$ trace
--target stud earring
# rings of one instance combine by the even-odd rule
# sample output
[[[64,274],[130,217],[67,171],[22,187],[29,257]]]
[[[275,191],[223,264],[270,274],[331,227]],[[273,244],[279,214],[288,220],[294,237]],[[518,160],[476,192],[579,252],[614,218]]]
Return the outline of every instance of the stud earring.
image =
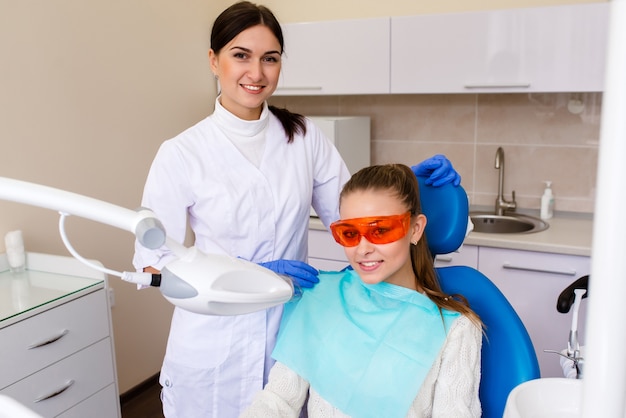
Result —
[[[417,245],[418,242],[416,241],[412,241],[411,244],[413,245]]]

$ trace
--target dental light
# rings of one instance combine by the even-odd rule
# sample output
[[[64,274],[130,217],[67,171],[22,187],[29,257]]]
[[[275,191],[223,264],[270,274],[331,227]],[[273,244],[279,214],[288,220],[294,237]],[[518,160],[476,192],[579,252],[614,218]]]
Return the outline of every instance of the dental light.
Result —
[[[201,314],[220,315],[237,315],[265,309],[288,301],[294,295],[291,282],[269,270],[249,261],[224,255],[203,253],[194,247],[188,248],[168,237],[164,228],[152,211],[143,208],[135,211],[82,195],[46,186],[8,178],[0,177],[0,199],[56,210],[61,214],[59,226],[61,237],[66,247],[74,257],[93,268],[118,277],[123,280],[141,285],[157,286],[168,301],[184,309]],[[100,267],[83,258],[74,250],[65,234],[64,222],[67,215],[75,215],[131,232],[140,244],[149,249],[156,249],[165,245],[178,257],[163,268],[160,275],[137,272],[118,272]]]

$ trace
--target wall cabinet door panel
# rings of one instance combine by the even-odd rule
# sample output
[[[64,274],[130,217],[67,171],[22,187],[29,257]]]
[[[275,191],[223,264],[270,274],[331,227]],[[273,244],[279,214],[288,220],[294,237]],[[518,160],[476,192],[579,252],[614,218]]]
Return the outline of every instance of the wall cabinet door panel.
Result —
[[[459,13],[393,17],[391,21],[391,93],[459,93],[502,92],[557,92],[602,91],[604,82],[604,66],[607,37],[608,3],[591,3],[586,4]]]
[[[283,56],[282,73],[276,95],[327,95],[380,94],[389,93],[389,61],[390,19],[386,17],[370,19],[327,21],[303,23],[282,24],[285,42],[285,52]]]

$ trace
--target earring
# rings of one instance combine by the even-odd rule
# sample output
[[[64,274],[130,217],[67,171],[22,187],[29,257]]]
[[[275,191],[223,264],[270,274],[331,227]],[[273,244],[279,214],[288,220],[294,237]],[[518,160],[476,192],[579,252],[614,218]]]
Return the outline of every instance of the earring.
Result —
[[[219,80],[219,76],[218,75],[214,73],[213,75],[215,80]]]
[[[412,241],[411,244],[413,245],[417,245],[418,241]]]

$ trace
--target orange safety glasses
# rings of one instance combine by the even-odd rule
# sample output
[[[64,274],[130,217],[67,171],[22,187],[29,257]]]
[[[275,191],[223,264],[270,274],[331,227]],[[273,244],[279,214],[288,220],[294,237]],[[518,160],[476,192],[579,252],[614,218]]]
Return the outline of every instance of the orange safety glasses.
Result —
[[[356,218],[336,221],[329,226],[336,242],[345,247],[353,247],[358,245],[363,236],[372,244],[387,244],[398,240],[405,236],[409,230],[411,213],[407,212],[399,215]]]

